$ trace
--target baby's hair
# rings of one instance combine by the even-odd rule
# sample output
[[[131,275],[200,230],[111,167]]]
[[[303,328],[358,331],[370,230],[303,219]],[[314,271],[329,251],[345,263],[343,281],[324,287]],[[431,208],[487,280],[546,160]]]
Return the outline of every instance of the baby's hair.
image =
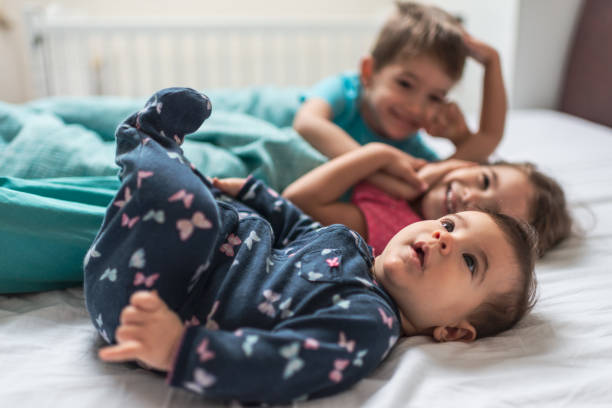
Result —
[[[572,228],[572,220],[566,202],[565,196],[561,187],[555,180],[539,171],[534,164],[527,162],[511,162],[499,161],[492,164],[495,166],[500,166],[504,165],[517,169],[526,175],[534,190],[534,197],[532,197],[529,207],[529,222],[535,229],[538,235],[538,256],[542,256],[549,250],[570,236]]]
[[[410,2],[397,1],[396,6],[397,10],[384,24],[372,49],[371,54],[374,60],[374,69],[379,70],[385,66],[396,61],[421,55],[431,56],[441,63],[444,70],[454,81],[461,78],[467,55],[467,51],[462,38],[462,27],[459,19],[436,7]]]
[[[503,293],[494,293],[471,313],[466,319],[476,328],[477,337],[481,338],[494,335],[511,328],[527,313],[532,309],[536,301],[536,282],[534,268],[537,251],[537,234],[532,226],[526,222],[507,215],[485,211],[501,230],[514,252],[515,264],[518,268],[520,273],[518,278],[512,289]]]

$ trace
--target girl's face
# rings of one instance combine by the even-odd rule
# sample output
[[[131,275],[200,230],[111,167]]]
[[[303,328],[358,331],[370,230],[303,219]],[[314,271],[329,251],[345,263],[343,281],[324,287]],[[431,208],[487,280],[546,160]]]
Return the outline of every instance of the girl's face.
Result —
[[[521,170],[505,165],[482,165],[458,169],[448,173],[425,193],[420,204],[420,211],[424,219],[437,219],[447,214],[479,208],[501,213],[519,218],[525,221],[529,221],[529,204],[534,194],[534,190],[526,175]]]
[[[367,57],[362,63],[361,78],[364,90],[360,111],[364,120],[369,127],[377,133],[392,140],[401,140],[409,137],[428,123],[444,101],[447,93],[454,84],[453,80],[446,74],[439,63],[434,59],[425,55],[420,55],[404,61],[391,63],[374,72],[373,59]]]

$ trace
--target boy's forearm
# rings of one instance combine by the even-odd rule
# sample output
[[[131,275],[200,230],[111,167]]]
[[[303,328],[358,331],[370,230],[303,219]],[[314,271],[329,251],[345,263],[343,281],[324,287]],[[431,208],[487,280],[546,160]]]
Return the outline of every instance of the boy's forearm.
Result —
[[[347,190],[360,181],[375,173],[383,167],[388,160],[390,149],[377,143],[372,143],[336,158],[313,170],[297,180],[285,189],[283,196],[287,198],[306,211],[304,207],[323,205],[337,201]]]
[[[360,147],[359,143],[353,139],[342,129],[328,119],[311,115],[303,120],[295,122],[294,126],[300,135],[312,145],[316,149],[329,158],[333,158]]]
[[[476,161],[481,162],[485,161],[498,145],[503,135],[507,108],[507,100],[501,67],[501,61],[497,52],[492,49],[492,53],[484,64],[485,68],[483,83],[483,94],[479,128],[477,132],[469,135],[464,142],[457,145],[457,149],[453,157],[459,159]]]

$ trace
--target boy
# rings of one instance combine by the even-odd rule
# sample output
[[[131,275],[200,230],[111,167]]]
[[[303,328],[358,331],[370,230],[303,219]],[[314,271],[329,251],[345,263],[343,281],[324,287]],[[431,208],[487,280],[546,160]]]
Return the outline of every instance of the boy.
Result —
[[[321,81],[306,97],[294,120],[295,130],[317,149],[330,158],[336,157],[369,142],[381,142],[389,144],[407,153],[405,160],[418,168],[424,162],[415,160],[411,156],[419,157],[431,161],[438,158],[424,143],[417,130],[423,128],[431,134],[449,139],[456,147],[454,158],[483,162],[500,142],[503,133],[506,111],[506,98],[499,55],[494,49],[466,34],[458,21],[440,8],[412,3],[397,3],[397,11],[384,25],[370,55],[362,59],[359,73],[346,73]],[[470,132],[457,105],[446,102],[446,94],[460,78],[468,54],[485,67],[483,97],[479,130],[475,134]],[[380,172],[367,179],[390,194],[404,198],[407,184],[384,172]],[[426,186],[411,169],[408,173],[410,183],[424,190]]]
[[[142,110],[131,116],[117,129],[117,163],[121,168],[121,187],[84,262],[86,304],[95,326],[108,343],[118,343],[100,351],[100,357],[107,361],[136,360],[152,368],[168,373],[168,383],[209,396],[246,402],[286,403],[294,400],[321,397],[345,390],[374,369],[401,335],[432,335],[437,341],[469,341],[504,330],[516,323],[533,304],[533,241],[526,225],[510,217],[480,212],[465,212],[411,225],[396,235],[376,260],[362,238],[342,224],[323,228],[254,178],[245,180],[238,191],[226,191],[236,199],[223,194],[187,162],[179,146],[185,135],[197,129],[210,112],[210,102],[194,90],[169,88],[156,93]]]

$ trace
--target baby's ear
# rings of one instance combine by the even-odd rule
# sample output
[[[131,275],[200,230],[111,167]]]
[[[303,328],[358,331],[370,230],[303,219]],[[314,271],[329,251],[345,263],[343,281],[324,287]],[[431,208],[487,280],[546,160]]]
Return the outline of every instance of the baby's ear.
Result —
[[[433,332],[433,336],[436,340],[440,342],[457,341],[470,342],[476,339],[476,330],[466,319],[456,325],[452,326],[439,326],[435,328]]]

